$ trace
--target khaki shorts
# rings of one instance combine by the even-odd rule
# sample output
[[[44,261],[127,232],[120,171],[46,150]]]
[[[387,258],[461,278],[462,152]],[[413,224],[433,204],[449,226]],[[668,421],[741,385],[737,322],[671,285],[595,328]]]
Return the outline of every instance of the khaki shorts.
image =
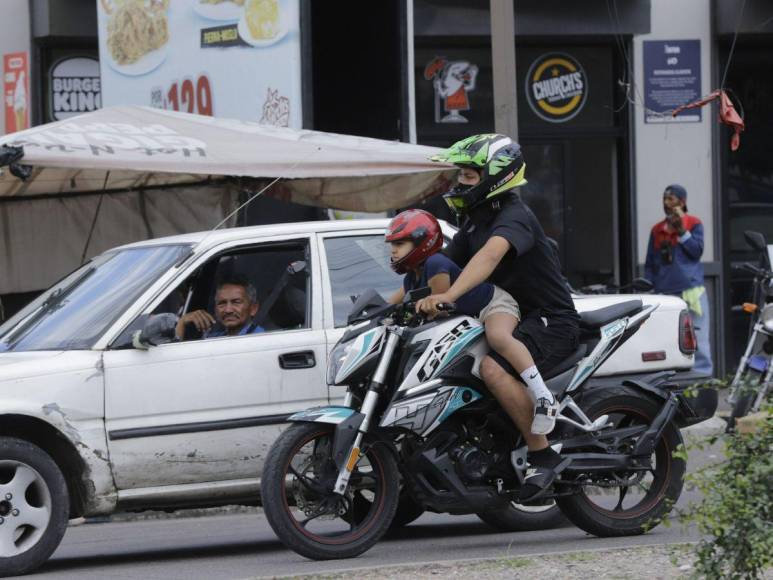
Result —
[[[486,318],[495,313],[505,313],[515,317],[519,322],[521,318],[520,309],[516,300],[507,292],[497,286],[494,286],[494,292],[491,301],[481,310],[478,319],[484,323]]]

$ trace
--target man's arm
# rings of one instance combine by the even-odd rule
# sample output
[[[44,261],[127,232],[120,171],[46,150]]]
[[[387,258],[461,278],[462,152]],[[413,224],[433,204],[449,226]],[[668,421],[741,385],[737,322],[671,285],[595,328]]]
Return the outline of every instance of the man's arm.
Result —
[[[190,322],[194,324],[198,331],[203,333],[209,330],[214,325],[216,321],[209,313],[204,310],[197,310],[183,315],[177,322],[175,334],[178,340],[183,340],[185,336],[185,325]]]
[[[694,260],[699,260],[702,256],[704,244],[703,239],[703,227],[701,223],[697,223],[692,229],[691,231],[685,231],[679,238],[679,242],[687,255]]]
[[[480,250],[472,257],[459,276],[456,281],[446,293],[453,303],[474,287],[486,281],[506,254],[511,248],[510,244],[505,238],[498,236],[492,236]]]

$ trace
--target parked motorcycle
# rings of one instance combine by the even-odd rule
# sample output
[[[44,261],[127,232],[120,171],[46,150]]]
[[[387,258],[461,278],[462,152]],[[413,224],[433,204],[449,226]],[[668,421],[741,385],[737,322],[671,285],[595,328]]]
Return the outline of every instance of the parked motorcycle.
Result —
[[[428,322],[415,311],[415,301],[429,294],[429,288],[410,292],[404,304],[389,305],[373,290],[359,297],[349,318],[349,327],[331,354],[328,370],[328,384],[348,385],[345,405],[311,409],[289,417],[294,424],[277,439],[265,460],[261,494],[267,519],[282,543],[312,560],[355,557],[372,547],[389,528],[397,509],[401,486],[424,510],[454,514],[476,513],[485,519],[508,509],[516,499],[529,467],[524,440],[480,379],[479,367],[488,350],[482,325],[474,318],[460,315]],[[588,377],[618,348],[638,330],[656,308],[635,299],[581,315],[581,342],[576,352],[544,378],[560,401],[559,424],[549,441],[570,463],[536,506],[555,501],[564,515],[579,528],[598,536],[622,536],[643,533],[667,513],[681,495],[685,463],[671,454],[682,441],[678,427],[701,420],[683,395],[669,385],[670,372],[659,372],[600,388],[589,387]],[[443,305],[452,314],[454,305]]]
[[[731,406],[731,414],[728,420],[728,431],[734,430],[737,419],[751,413],[758,411],[770,391],[773,369],[771,362],[773,355],[773,272],[771,272],[771,258],[765,238],[760,232],[747,231],[743,234],[748,244],[761,254],[760,267],[748,263],[732,268],[737,271],[751,272],[754,276],[752,302],[732,308],[736,311],[740,310],[751,314],[749,334],[747,345],[730,386],[728,401]]]

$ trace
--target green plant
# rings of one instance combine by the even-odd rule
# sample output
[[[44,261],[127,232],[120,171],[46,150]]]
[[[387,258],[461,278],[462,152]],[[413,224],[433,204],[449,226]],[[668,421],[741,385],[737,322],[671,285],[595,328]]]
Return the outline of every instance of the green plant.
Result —
[[[765,569],[773,565],[773,414],[773,407],[769,403],[766,408],[767,415],[760,421],[755,432],[746,434],[737,433],[715,437],[693,446],[704,446],[723,439],[725,461],[706,466],[687,476],[687,481],[695,486],[702,494],[702,499],[681,513],[683,522],[696,524],[703,538],[696,547],[695,577],[716,579],[749,579],[760,578]],[[686,460],[688,452],[683,446],[674,453]]]

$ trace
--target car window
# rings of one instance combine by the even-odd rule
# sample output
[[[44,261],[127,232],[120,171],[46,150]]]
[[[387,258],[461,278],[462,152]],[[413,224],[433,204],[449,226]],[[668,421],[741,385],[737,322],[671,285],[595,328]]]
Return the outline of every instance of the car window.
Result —
[[[310,269],[306,264],[308,253],[308,240],[304,240],[256,245],[225,252],[210,259],[168,293],[149,316],[171,313],[178,317],[188,315],[189,321],[184,325],[183,340],[205,340],[306,328],[310,328],[311,314],[311,288]],[[142,315],[126,328],[110,348],[131,348],[133,334],[147,323],[148,315]],[[205,329],[200,329],[193,319],[201,321],[203,315],[210,321]],[[236,301],[226,308],[229,299],[225,295],[236,291]]]
[[[352,303],[351,297],[359,295],[365,290],[372,288],[379,292],[385,300],[402,286],[402,277],[393,272],[390,266],[390,250],[382,234],[326,238],[324,242],[332,293],[334,321],[336,327],[345,326]]]
[[[0,327],[0,351],[65,350],[89,349],[128,307],[155,281],[190,252],[188,245],[165,245],[132,248],[110,252],[100,255],[53,286]]]

